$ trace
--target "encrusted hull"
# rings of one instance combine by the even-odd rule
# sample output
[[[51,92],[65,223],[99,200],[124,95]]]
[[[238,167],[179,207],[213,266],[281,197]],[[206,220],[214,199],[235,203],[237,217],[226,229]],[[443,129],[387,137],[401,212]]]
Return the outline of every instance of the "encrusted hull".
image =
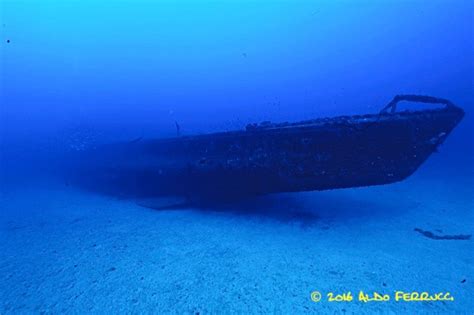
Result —
[[[460,121],[464,114],[463,110],[450,103],[444,108],[407,112],[383,112],[379,114],[359,116],[347,116],[306,121],[295,123],[249,125],[246,130],[157,140],[139,141],[110,146],[102,156],[100,168],[109,170],[109,175],[113,173],[114,184],[127,190],[150,195],[229,196],[332,189],[387,184],[403,180],[413,173],[437,148]],[[420,101],[427,100],[446,101],[429,97]],[[407,99],[402,98],[390,105],[394,107],[398,101]]]

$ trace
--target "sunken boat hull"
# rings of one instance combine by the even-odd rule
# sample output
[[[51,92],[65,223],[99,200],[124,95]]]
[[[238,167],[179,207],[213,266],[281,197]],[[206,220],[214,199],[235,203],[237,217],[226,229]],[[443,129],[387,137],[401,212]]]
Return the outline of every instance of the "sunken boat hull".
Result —
[[[132,142],[112,145],[101,153],[101,161],[92,174],[108,174],[108,181],[125,191],[148,195],[221,196],[233,196],[332,189],[387,184],[403,180],[412,174],[438,147],[460,121],[464,114],[463,110],[446,100],[422,96],[397,96],[381,113],[372,115],[350,116],[311,120],[295,123],[249,125],[245,130],[175,138]],[[426,103],[444,103],[446,107],[427,110],[396,112],[396,105],[400,100],[418,101]]]

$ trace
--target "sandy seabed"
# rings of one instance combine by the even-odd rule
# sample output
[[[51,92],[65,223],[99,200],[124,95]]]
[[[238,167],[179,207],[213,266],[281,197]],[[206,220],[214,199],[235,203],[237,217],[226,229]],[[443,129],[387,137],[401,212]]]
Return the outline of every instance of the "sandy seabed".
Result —
[[[462,181],[457,178],[445,179],[416,175],[401,183],[377,187],[269,196],[235,205],[212,209],[154,210],[138,206],[135,201],[92,194],[62,184],[45,182],[36,184],[3,186],[1,194],[0,241],[0,313],[185,313],[190,314],[241,313],[398,314],[471,314],[474,309],[473,270],[473,240],[433,240],[413,230],[418,228],[440,234],[473,234],[474,185],[470,177]],[[449,292],[455,301],[417,302],[397,302],[392,299],[396,290],[408,292]],[[363,303],[357,300],[359,290],[391,295],[391,301]],[[326,295],[330,293],[351,293],[357,299],[351,302],[329,302]],[[322,293],[322,300],[316,303],[311,300],[311,292],[316,290]]]

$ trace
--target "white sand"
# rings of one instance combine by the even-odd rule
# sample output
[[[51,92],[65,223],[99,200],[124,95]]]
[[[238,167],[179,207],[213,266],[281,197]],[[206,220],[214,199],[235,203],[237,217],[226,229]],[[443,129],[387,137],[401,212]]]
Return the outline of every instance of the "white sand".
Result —
[[[473,234],[473,190],[472,183],[453,178],[434,178],[418,174],[403,183],[379,187],[286,195],[260,199],[253,204],[249,203],[220,210],[157,211],[140,207],[133,202],[78,191],[71,187],[53,185],[3,189],[1,197],[0,240],[0,313],[86,313],[130,312],[139,313],[198,313],[203,314],[227,312],[256,313],[324,313],[357,314],[388,313],[421,314],[469,313],[473,311],[473,241],[446,241],[429,239],[414,231],[415,227],[433,231],[438,228],[447,234]],[[392,294],[396,290],[411,291],[450,292],[455,298],[454,302],[380,303],[346,303],[312,302],[309,295],[312,290],[356,293],[360,290]]]

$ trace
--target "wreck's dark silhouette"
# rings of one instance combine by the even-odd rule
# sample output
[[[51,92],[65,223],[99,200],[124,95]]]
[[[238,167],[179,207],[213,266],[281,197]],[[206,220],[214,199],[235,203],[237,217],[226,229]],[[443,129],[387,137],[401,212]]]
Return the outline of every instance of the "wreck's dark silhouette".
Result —
[[[95,187],[107,190],[117,189],[125,195],[174,195],[191,197],[195,199],[224,198],[273,193],[319,190],[386,184],[403,180],[413,173],[439,146],[463,117],[464,111],[447,100],[427,96],[398,95],[378,114],[347,116],[310,120],[293,123],[266,123],[248,125],[246,130],[191,136],[181,136],[167,139],[143,140],[113,144],[86,152],[86,166],[80,173],[91,180]],[[445,107],[424,110],[396,112],[396,104],[401,101],[441,104]]]

